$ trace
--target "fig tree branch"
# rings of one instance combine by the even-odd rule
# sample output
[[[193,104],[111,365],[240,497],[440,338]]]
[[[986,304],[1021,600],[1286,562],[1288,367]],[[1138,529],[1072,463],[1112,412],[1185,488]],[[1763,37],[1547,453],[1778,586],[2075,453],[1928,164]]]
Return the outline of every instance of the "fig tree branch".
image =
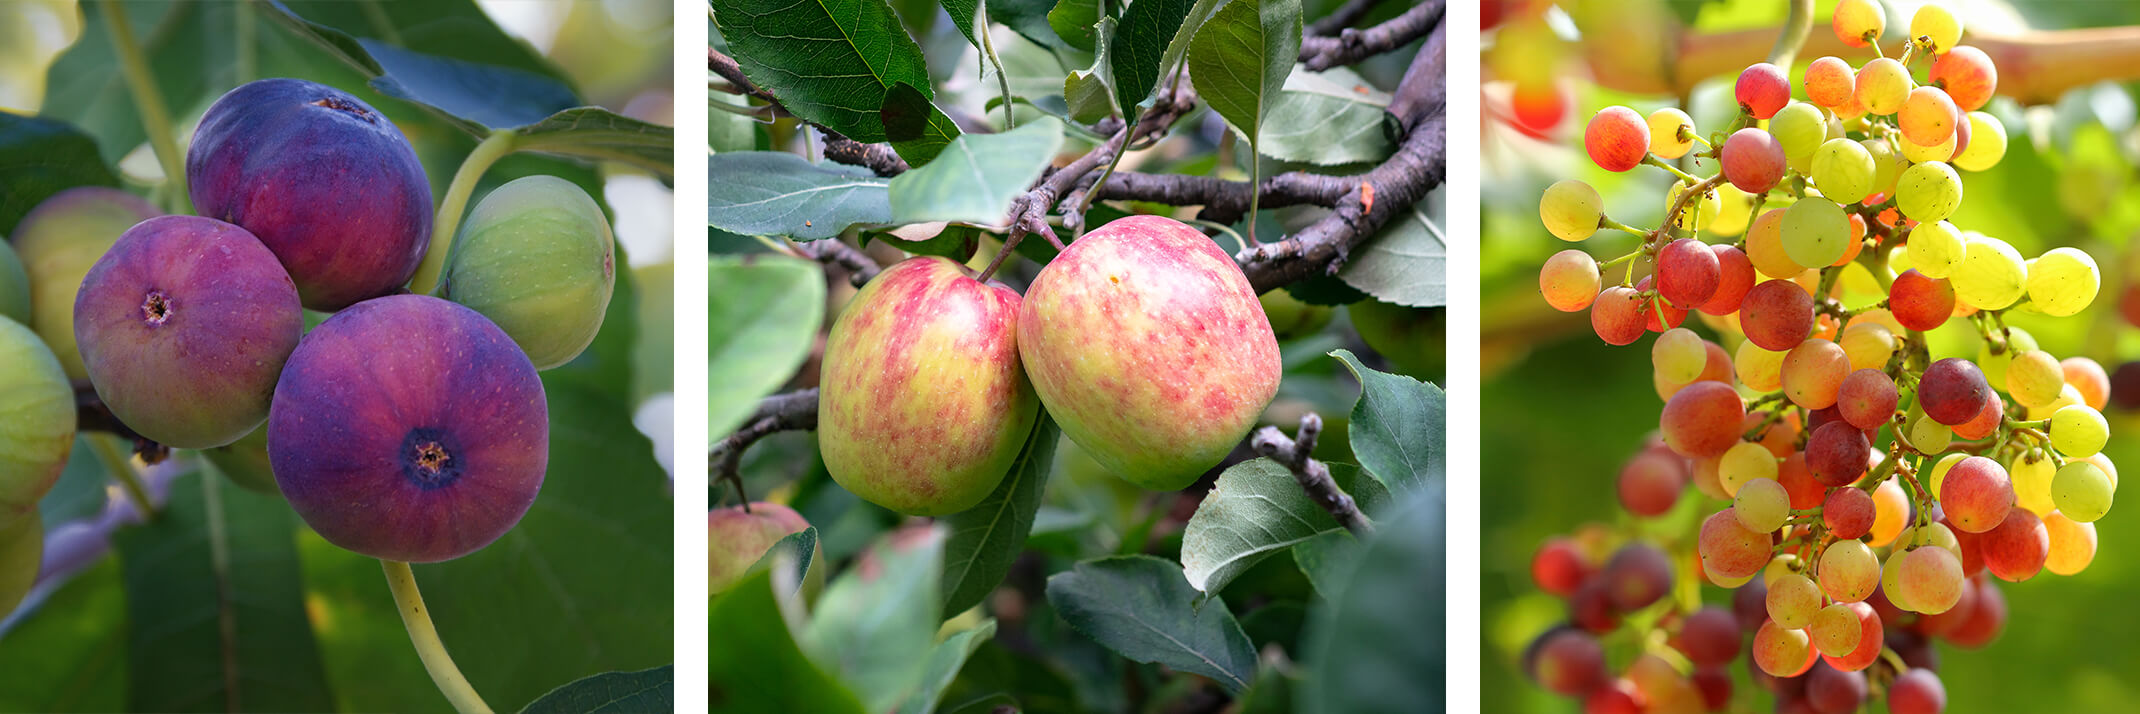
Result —
[[[143,436],[131,429],[113,414],[88,381],[75,381],[73,386],[77,408],[77,429],[81,431],[95,431],[108,433],[133,442],[133,452],[147,464],[157,464],[169,456],[169,448]]]
[[[1251,437],[1251,446],[1255,451],[1287,468],[1310,499],[1356,536],[1364,537],[1372,532],[1372,527],[1360,512],[1354,499],[1337,486],[1326,464],[1311,457],[1322,426],[1320,416],[1311,412],[1302,417],[1295,438],[1288,438],[1275,426],[1260,427]]]
[[[1308,70],[1319,72],[1334,67],[1356,63],[1368,57],[1397,49],[1428,34],[1431,29],[1441,24],[1445,8],[1445,0],[1426,0],[1389,21],[1366,29],[1345,28],[1334,37],[1311,34],[1303,37],[1299,57]]]

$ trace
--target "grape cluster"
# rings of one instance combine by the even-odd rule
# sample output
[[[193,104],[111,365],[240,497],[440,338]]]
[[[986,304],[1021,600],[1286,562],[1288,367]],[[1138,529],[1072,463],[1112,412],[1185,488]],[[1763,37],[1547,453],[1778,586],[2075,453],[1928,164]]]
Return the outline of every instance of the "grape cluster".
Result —
[[[1617,483],[1621,506],[1639,518],[1666,516],[1691,482],[1715,509],[1675,543],[1656,544],[1597,525],[1545,544],[1531,565],[1539,588],[1568,600],[1569,623],[1541,635],[1526,654],[1524,665],[1541,687],[1585,701],[1587,711],[1717,711],[1731,699],[1728,666],[1747,650],[1754,680],[1775,693],[1780,711],[1853,712],[1877,696],[1896,714],[1941,711],[1945,700],[1931,638],[1977,648],[1998,637],[2008,613],[1996,581],[2080,573],[2096,552],[2095,525],[2111,507],[2118,476],[2105,454],[2110,377],[2087,357],[2056,358],[2004,319],[2010,312],[2070,317],[2093,303],[2102,282],[2095,260],[2080,250],[2060,247],[2029,260],[2005,241],[1958,228],[1949,219],[1965,197],[1961,172],[1992,168],[2005,154],[2005,128],[1983,108],[1997,84],[1996,68],[1983,51],[1959,45],[1961,22],[1936,4],[1917,10],[1900,54],[1878,56],[1886,15],[1875,0],[1843,0],[1831,23],[1839,39],[1876,57],[1855,68],[1841,57],[1820,57],[1807,66],[1796,101],[1785,69],[1764,62],[1744,69],[1733,88],[1740,111],[1732,125],[1705,138],[1682,111],[1607,107],[1589,122],[1583,142],[1596,166],[1618,173],[1649,165],[1675,175],[1661,227],[1645,231],[1610,218],[1597,191],[1579,180],[1560,181],[1542,195],[1540,219],[1556,238],[1578,243],[1603,230],[1640,236],[1636,250],[1603,263],[1582,250],[1565,250],[1547,259],[1540,273],[1541,295],[1556,310],[1587,311],[1597,337],[1617,347],[1650,334],[1655,387],[1664,401],[1657,438],[1626,464]],[[1924,333],[1953,320],[1982,337],[1974,355],[1932,355]],[[1617,676],[1609,670],[1603,642],[1625,628],[1646,634],[1641,654]],[[1734,591],[1731,608],[1701,607],[1696,583],[1674,582],[1680,572]],[[1684,156],[1717,169],[1703,178],[1666,162]],[[1692,313],[1719,336],[1712,342],[1683,324]]]

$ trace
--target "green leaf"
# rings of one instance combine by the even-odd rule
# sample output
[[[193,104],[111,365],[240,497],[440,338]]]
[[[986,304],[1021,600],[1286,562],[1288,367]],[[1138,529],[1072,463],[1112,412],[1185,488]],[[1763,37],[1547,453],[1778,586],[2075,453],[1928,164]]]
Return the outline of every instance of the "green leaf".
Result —
[[[930,102],[927,92],[901,81],[887,89],[880,111],[885,134],[894,149],[910,166],[919,167],[932,161],[950,142],[961,134],[956,124]]]
[[[905,83],[927,100],[931,85],[922,53],[884,0],[824,0],[798,3],[781,0],[710,0],[715,23],[747,77],[772,93],[796,116],[862,142],[887,142],[886,121],[880,114],[891,88]],[[930,106],[928,113],[942,114]]]
[[[1191,587],[1177,564],[1151,556],[1133,555],[1080,562],[1070,571],[1051,575],[1046,586],[1047,600],[1072,627],[1112,651],[1133,661],[1159,664],[1212,678],[1232,693],[1241,691],[1255,674],[1256,660],[1251,643],[1222,600],[1214,595],[1198,603],[1199,593]]]
[[[1403,497],[1395,512],[1384,518],[1336,589],[1327,600],[1310,612],[1301,660],[1305,674],[1297,690],[1296,710],[1313,714],[1348,712],[1414,712],[1421,702],[1442,702],[1445,694],[1445,533],[1444,500],[1438,486],[1415,491]]]
[[[937,527],[929,526],[890,533],[864,555],[861,564],[831,582],[816,603],[816,608],[800,637],[804,650],[858,693],[871,712],[893,710],[912,693],[924,672],[925,659],[916,655],[930,648],[939,625],[939,578],[943,548],[943,531]]]
[[[978,647],[992,639],[997,629],[997,622],[990,617],[974,628],[956,633],[935,645],[929,656],[920,688],[907,699],[900,709],[901,714],[926,714],[935,711],[944,691],[954,680],[969,658]]]
[[[971,45],[978,49],[982,48],[979,36],[975,30],[975,21],[981,9],[980,0],[940,0],[940,4],[955,26]]]
[[[1338,277],[1346,283],[1384,302],[1415,307],[1441,307],[1446,305],[1446,276],[1447,246],[1445,236],[1423,211],[1415,207],[1397,216],[1361,246],[1354,249]]]
[[[997,488],[975,507],[940,519],[950,528],[944,552],[943,599],[942,616],[947,620],[982,602],[1005,577],[1023,549],[1034,522],[1055,457],[1060,431],[1050,416],[1043,410],[1015,461]]]
[[[529,68],[494,64],[478,55],[449,56],[410,49],[381,39],[354,36],[338,28],[359,26],[324,24],[307,19],[280,1],[257,6],[271,19],[353,67],[380,93],[425,107],[473,135],[482,136],[492,129],[534,125],[557,113],[583,105],[574,91],[557,76]],[[381,7],[399,3],[380,3]]]
[[[662,667],[634,672],[608,672],[591,676],[563,685],[529,704],[521,714],[627,714],[633,712],[672,711],[675,706],[673,666]]]
[[[1198,94],[1227,121],[1246,135],[1252,145],[1258,140],[1258,130],[1271,102],[1279,95],[1299,53],[1302,32],[1299,0],[1233,0],[1219,9],[1195,34],[1188,53],[1190,76]]]
[[[1061,47],[1066,45],[1056,34],[1051,25],[1049,14],[1056,7],[1057,0],[987,0],[987,7],[990,17],[1008,27],[1020,35],[1038,44],[1048,47]]]
[[[952,221],[980,224],[1002,223],[1013,199],[1041,176],[1063,143],[1062,124],[1052,118],[1040,118],[1003,134],[961,136],[950,143],[939,160],[890,179],[889,196],[894,223]]]
[[[598,160],[627,162],[663,177],[673,176],[673,129],[629,118],[599,107],[579,107],[560,112],[518,130],[514,145],[521,150]]]
[[[708,156],[708,223],[721,230],[744,235],[783,235],[806,241],[832,237],[857,224],[890,224],[893,218],[886,181],[863,168],[836,164],[814,165],[798,156],[782,152],[739,152]]]
[[[1065,45],[1084,51],[1095,51],[1099,44],[1097,40],[1110,34],[1112,24],[1105,28],[1096,28],[1101,19],[1097,0],[1060,0],[1046,15],[1047,22],[1056,35]]]
[[[884,231],[863,234],[864,248],[872,238],[885,242],[908,253],[947,257],[962,263],[974,256],[980,242],[980,230],[965,226],[951,226],[941,221],[912,224]]]
[[[1120,113],[1121,108],[1115,105],[1110,55],[1111,41],[1116,24],[1114,17],[1103,17],[1097,21],[1097,49],[1090,69],[1072,71],[1064,80],[1063,96],[1070,117],[1079,122],[1092,123]]]
[[[1195,4],[1190,7],[1183,22],[1173,31],[1160,59],[1159,69],[1163,72],[1169,72],[1179,65],[1187,51],[1197,29],[1209,22],[1214,14],[1226,0],[1196,0]]]
[[[9,233],[26,213],[51,195],[67,188],[84,185],[117,186],[118,180],[102,161],[95,140],[64,122],[0,112],[0,234]]]
[[[813,525],[801,531],[789,534],[776,541],[754,564],[749,571],[767,570],[774,567],[784,559],[788,559],[793,565],[792,581],[799,591],[809,573],[814,555],[818,550],[818,531]],[[776,583],[787,581],[776,579]]]
[[[1269,458],[1260,458],[1236,464],[1222,473],[1187,524],[1182,540],[1181,563],[1189,585],[1205,593],[1218,593],[1237,576],[1262,559],[1327,534],[1347,532],[1333,517],[1309,498],[1286,468]],[[1352,495],[1363,511],[1387,498],[1384,489],[1371,478],[1360,477],[1358,469],[1347,464],[1327,464],[1338,486]]]
[[[709,615],[708,649],[709,709],[713,712],[823,712],[827,714],[862,714],[865,710],[859,700],[839,681],[821,669],[800,651],[778,606],[767,572],[752,574],[713,602]],[[728,646],[739,642],[746,646]]]
[[[824,321],[825,281],[820,265],[796,259],[768,257],[748,261],[731,258],[712,258],[709,267],[709,372],[721,378],[709,380],[709,436],[718,439],[736,431],[757,407],[759,401],[780,388],[808,356],[816,334]]]
[[[1179,56],[1165,39],[1176,37],[1192,10],[1192,0],[1142,0],[1129,5],[1111,41],[1110,67],[1117,103],[1126,116],[1134,120],[1135,108],[1152,95],[1160,80],[1160,73],[1172,65],[1171,61],[1162,64],[1163,59]],[[1201,8],[1207,3],[1216,6],[1217,0],[1197,0],[1194,6]]]
[[[127,599],[121,578],[121,565],[116,558],[100,558],[86,570],[71,576],[32,610],[19,611],[4,635],[5,646],[0,646],[0,710],[18,712],[120,711],[127,708],[128,660]]]
[[[1443,482],[1445,395],[1439,387],[1405,376],[1385,373],[1366,368],[1351,351],[1342,349],[1332,352],[1362,384],[1362,395],[1351,413],[1348,430],[1349,443],[1364,469],[1400,491],[1432,485],[1438,489]]]
[[[172,482],[168,503],[155,520],[114,534],[127,594],[128,707],[137,711],[321,711],[334,708],[324,665],[306,612],[294,535],[299,522],[283,500],[243,490],[197,470]]]
[[[1309,580],[1315,589],[1326,597],[1333,595],[1339,584],[1337,579],[1348,572],[1359,547],[1359,541],[1348,531],[1326,532],[1295,545],[1291,551],[1297,567]]]
[[[1381,125],[1390,99],[1347,68],[1335,68],[1317,74],[1296,66],[1285,82],[1283,90],[1268,108],[1257,148],[1260,154],[1279,160],[1327,166],[1379,162],[1395,150]]]

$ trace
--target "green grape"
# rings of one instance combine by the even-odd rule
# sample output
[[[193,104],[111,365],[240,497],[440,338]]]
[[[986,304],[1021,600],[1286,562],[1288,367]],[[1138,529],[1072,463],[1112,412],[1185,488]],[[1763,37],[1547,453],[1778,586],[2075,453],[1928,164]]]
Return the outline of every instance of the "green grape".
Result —
[[[1722,207],[1717,191],[1712,190],[1703,194],[1690,205],[1683,209],[1676,224],[1682,229],[1691,232],[1714,225],[1721,213]],[[1682,180],[1675,183],[1668,191],[1663,209],[1668,213],[1681,194],[1691,185]]]
[[[1919,37],[1924,39],[1919,44],[1920,50],[1929,51],[1935,55],[1944,54],[1956,46],[1962,33],[1962,23],[1945,7],[1929,3],[1919,7],[1910,24],[1910,36],[1915,42]]]
[[[2086,308],[2096,296],[2101,286],[2100,272],[2093,258],[2083,251],[2069,247],[2060,247],[2044,253],[2028,268],[2026,285],[2030,301],[2044,313],[2056,317],[2071,316]]]
[[[1951,443],[1953,436],[1951,428],[1923,415],[1919,415],[1909,423],[1909,443],[1922,453],[1930,455],[1944,452]]]
[[[2051,418],[2048,433],[2054,448],[2069,458],[2085,458],[2100,452],[2106,443],[2109,435],[2107,422],[2100,412],[2085,405],[2076,404],[2059,409]]]
[[[1905,216],[1921,223],[1937,222],[1948,218],[1963,200],[1963,185],[1957,173],[1948,165],[1940,161],[1927,161],[1910,167],[1898,178],[1895,197],[1898,210]]]
[[[1945,476],[1952,467],[1971,455],[1963,452],[1957,452],[1943,457],[1936,463],[1932,470],[1930,479],[1924,483],[1931,490],[1932,496],[1936,499],[1944,499],[1942,488]]]
[[[2040,449],[2029,449],[2013,459],[2007,466],[2018,506],[2042,517],[2056,509],[2051,493],[2056,466],[2047,453]]]
[[[2085,400],[2073,384],[2068,384],[2060,390],[2058,398],[2047,404],[2040,407],[2030,406],[2026,408],[2026,415],[2029,420],[2038,420],[2047,419],[2059,410],[2068,406],[2085,404]]]
[[[1791,630],[1802,629],[1810,625],[1815,614],[1821,605],[1821,592],[1813,581],[1801,574],[1794,573],[1782,576],[1770,582],[1765,604],[1770,617],[1778,626]]]
[[[1827,125],[1820,109],[1811,104],[1802,102],[1792,102],[1784,107],[1769,120],[1769,131],[1783,147],[1788,165],[1804,174],[1816,151],[1826,138]]]
[[[1698,380],[1707,360],[1706,344],[1695,332],[1683,327],[1668,329],[1654,341],[1652,347],[1653,365],[1657,376],[1675,384],[1685,384]]]
[[[1907,551],[1897,547],[1890,554],[1882,566],[1881,579],[1881,591],[1892,605],[1905,611],[1916,612],[1915,608],[1904,599],[1901,584],[1901,572]]]
[[[1962,233],[1950,222],[1943,220],[1932,223],[1921,223],[1910,231],[1908,242],[1910,266],[1926,276],[1933,278],[1949,278],[1964,261],[1965,245]]]
[[[2022,353],[2039,349],[2039,344],[2032,335],[2024,329],[2015,327],[2008,327],[2005,334],[2006,346],[1999,354],[1992,354],[1990,341],[1980,342],[1976,360],[1988,383],[1995,388],[2006,386],[2008,381],[2008,368],[2015,356]]]
[[[1813,268],[1829,266],[1841,258],[1847,250],[1851,235],[1849,219],[1835,202],[1817,197],[1807,197],[1786,209],[1782,221],[1782,244],[1785,253],[1794,263]]]
[[[1740,441],[1725,452],[1719,461],[1718,470],[1719,481],[1726,494],[1735,497],[1746,484],[1756,480],[1776,480],[1779,470],[1779,461],[1764,445],[1754,442]]]
[[[2065,385],[2064,371],[2057,359],[2043,350],[2035,349],[2017,352],[2008,363],[2005,387],[2015,401],[2025,406],[2042,406],[2056,400]]]
[[[1739,523],[1755,533],[1768,534],[1780,529],[1789,517],[1789,497],[1786,490],[1775,480],[1764,478],[1753,480],[1743,484],[1734,497],[1734,516]]]
[[[1693,122],[1687,114],[1676,108],[1666,107],[1652,113],[1646,118],[1651,137],[1650,152],[1662,159],[1676,159],[1685,155],[1692,148],[1695,131]]]
[[[1876,173],[1873,185],[1873,193],[1892,196],[1896,183],[1903,171],[1910,167],[1910,163],[1895,150],[1890,142],[1884,139],[1866,139],[1859,142],[1875,160]]]
[[[1873,192],[1878,168],[1871,154],[1858,142],[1847,139],[1832,139],[1820,145],[1812,160],[1811,177],[1824,196],[1833,201],[1846,204],[1862,201]]]
[[[2094,464],[2083,461],[2073,461],[2057,471],[2052,484],[2052,497],[2060,513],[2077,522],[2090,523],[2100,519],[2112,506],[2115,488],[2105,472]]]
[[[1844,540],[1831,543],[1821,555],[1818,572],[1821,591],[1836,602],[1860,602],[1870,595],[1878,584],[1881,574],[1881,565],[1871,549],[1863,542],[1856,540]]]
[[[1966,114],[1966,119],[1971,125],[1971,142],[1952,160],[1956,167],[1967,171],[1980,172],[1997,165],[2004,155],[2008,145],[2008,138],[2002,123],[1995,116],[1979,111],[1973,111]]]
[[[1844,657],[1857,648],[1864,633],[1856,614],[1847,604],[1836,603],[1826,606],[1817,612],[1809,629],[1812,642],[1822,654],[1832,657]]]
[[[1930,145],[1922,145],[1906,139],[1898,142],[1902,157],[1910,163],[1942,162],[1949,161],[1955,153],[1955,149],[1959,141],[1958,132],[1948,135],[1941,143]]]
[[[1603,218],[1602,199],[1595,189],[1583,181],[1567,179],[1555,183],[1546,190],[1540,203],[1541,220],[1552,234],[1563,240],[1573,242],[1585,240],[1597,231]]]
[[[1947,526],[1933,521],[1921,529],[1914,526],[1905,529],[1895,542],[1900,547],[1933,546],[1947,549],[1959,558],[1961,552],[1959,540]]]
[[[1966,239],[1963,263],[1950,277],[1958,299],[1979,309],[1996,310],[2010,306],[2024,295],[2026,287],[2026,268],[2022,257],[2010,244],[1996,238],[1973,236]]]

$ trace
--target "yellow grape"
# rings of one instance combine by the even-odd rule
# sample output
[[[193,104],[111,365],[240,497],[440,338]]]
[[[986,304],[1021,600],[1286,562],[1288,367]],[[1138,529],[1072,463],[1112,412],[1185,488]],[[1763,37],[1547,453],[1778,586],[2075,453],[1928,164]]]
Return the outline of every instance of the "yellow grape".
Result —
[[[2095,298],[2101,287],[2100,271],[2093,258],[2083,251],[2069,247],[2060,247],[2047,252],[2038,258],[2028,270],[2027,289],[2029,298],[2036,307],[2046,314],[2057,317],[2071,316],[2086,308]]]
[[[1910,24],[1910,34],[1913,42],[1917,42],[1921,50],[1929,51],[1936,55],[1943,54],[1955,47],[1961,36],[1963,27],[1961,21],[1945,8],[1935,4],[1926,4],[1919,7]]]
[[[1845,204],[1858,203],[1874,192],[1879,169],[1871,153],[1859,142],[1839,138],[1827,141],[1819,146],[1812,159],[1811,176],[1823,195],[1836,202]]]
[[[1906,139],[1899,142],[1902,157],[1910,163],[1943,162],[1953,158],[1960,135],[1956,132],[1948,135],[1943,142],[1933,145],[1922,145]]]
[[[2056,509],[2051,493],[2056,466],[2042,449],[2031,449],[2012,459],[2008,467],[2017,505],[2044,518]]]
[[[1888,58],[1877,58],[1859,69],[1855,85],[1855,99],[1872,115],[1885,116],[1895,114],[1906,101],[1909,93],[1914,87],[1914,83],[1906,68],[1898,61]]]
[[[1921,223],[1911,231],[1907,245],[1910,266],[1928,277],[1937,278],[1949,278],[1962,265],[1965,254],[1965,244],[1962,234],[1952,223],[1943,220],[1933,223]]]
[[[2109,431],[2108,423],[2100,412],[2088,406],[2075,404],[2061,408],[2052,415],[2048,431],[2053,447],[2069,458],[2084,458],[2100,452],[2107,442]]]
[[[1958,168],[1973,172],[1984,171],[1998,164],[2005,154],[2008,144],[2008,139],[2003,124],[1994,116],[1980,111],[1967,113],[1967,120],[1971,125],[1971,139],[1969,145],[1954,157],[1953,163]]]
[[[1890,328],[1876,322],[1853,322],[1844,332],[1839,342],[1849,359],[1851,371],[1863,369],[1883,369],[1898,347],[1897,342]]]
[[[2066,384],[2063,368],[2055,358],[2047,352],[2038,349],[2021,352],[2013,356],[2007,367],[2006,389],[2022,406],[2042,406],[2056,400]]]
[[[1941,221],[1950,216],[1959,206],[1963,198],[1963,186],[1959,176],[1949,165],[1939,161],[1929,161],[1917,164],[1904,171],[1898,180],[1895,195],[1897,209],[1905,216],[1921,223]]]
[[[2049,539],[2049,552],[2044,569],[2059,575],[2071,576],[2083,571],[2092,561],[2098,549],[2098,537],[2094,524],[2077,522],[2061,513],[2053,512],[2042,517]]]
[[[1831,21],[1832,28],[1838,39],[1848,46],[1859,48],[1866,47],[1878,40],[1885,27],[1885,11],[1877,0],[1841,0],[1837,5]]]
[[[1583,181],[1572,179],[1565,179],[1550,186],[1544,193],[1539,206],[1541,220],[1552,234],[1565,241],[1576,242],[1584,240],[1596,232],[1603,217],[1602,199],[1596,190]]]
[[[1695,128],[1690,117],[1678,108],[1666,107],[1651,113],[1647,119],[1650,136],[1650,152],[1663,159],[1676,159],[1685,155],[1692,147]],[[1680,136],[1685,129],[1685,139]]]
[[[2052,487],[2053,500],[2059,511],[2076,522],[2091,523],[2103,517],[2112,506],[2115,488],[2104,471],[2093,464],[2085,461],[2073,461],[2058,470],[2054,476]]]
[[[1691,232],[1714,225],[1723,210],[1717,193],[1712,190],[1701,195],[1682,211],[1678,218],[1677,224],[1680,228]],[[1672,206],[1690,185],[1683,180],[1676,183],[1668,190],[1664,204],[1666,213],[1670,211]]]
[[[1727,495],[1735,497],[1747,483],[1761,479],[1775,480],[1779,471],[1779,460],[1762,444],[1742,440],[1726,451],[1717,464],[1720,484]]]
[[[1978,309],[1993,310],[2006,308],[2022,297],[2026,288],[2026,270],[2020,254],[2009,244],[1999,239],[1987,237],[1972,237],[1967,239],[1963,263],[1950,277],[1958,299]]]
[[[1654,341],[1652,347],[1653,364],[1657,377],[1676,384],[1690,383],[1699,378],[1707,360],[1705,342],[1691,330],[1680,327],[1667,330]]]
[[[1719,184],[1715,190],[1719,207],[1718,213],[1707,228],[1711,234],[1722,237],[1731,237],[1739,235],[1744,232],[1754,209],[1752,196],[1734,186],[1727,181]]]
[[[1873,184],[1873,194],[1892,195],[1896,183],[1902,172],[1908,168],[1911,162],[1894,150],[1890,142],[1884,139],[1867,139],[1860,142],[1864,146],[1875,161],[1876,173]]]
[[[1788,351],[1772,351],[1764,349],[1750,341],[1744,341],[1736,350],[1734,366],[1740,381],[1746,386],[1757,391],[1768,392],[1780,388],[1781,382],[1780,374],[1782,362]]]

